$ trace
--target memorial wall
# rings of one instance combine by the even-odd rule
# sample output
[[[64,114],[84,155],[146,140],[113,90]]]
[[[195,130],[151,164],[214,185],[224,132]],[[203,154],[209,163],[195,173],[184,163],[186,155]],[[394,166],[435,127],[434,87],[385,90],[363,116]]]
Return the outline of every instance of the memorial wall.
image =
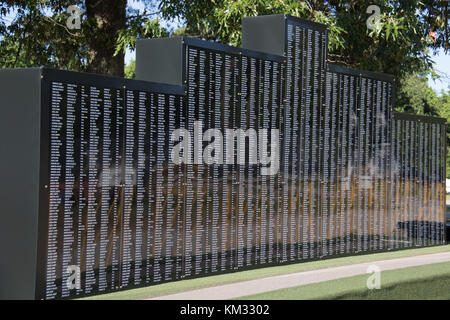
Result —
[[[0,80],[10,81],[1,92],[5,102],[12,104],[24,80],[31,81],[29,100],[17,105],[3,123],[5,130],[34,131],[25,137],[17,134],[16,144],[25,145],[34,133],[40,149],[28,152],[38,174],[24,177],[23,185],[32,186],[20,196],[14,188],[2,187],[3,203],[0,209],[7,214],[6,225],[19,232],[13,234],[4,227],[0,243],[23,241],[31,264],[23,269],[16,267],[24,260],[19,251],[2,244],[0,252],[10,257],[11,264],[1,266],[1,286],[11,288],[0,296],[36,299],[61,299],[101,293],[200,276],[340,255],[445,243],[445,120],[393,113],[394,79],[390,75],[349,69],[327,63],[327,26],[283,15],[243,19],[243,49],[186,37],[137,41],[137,80],[46,69],[0,71]],[[23,154],[12,152],[0,162],[5,184],[16,181],[5,172]],[[32,127],[19,124],[22,116],[31,105],[38,111]],[[25,290],[20,284],[24,272],[31,272],[32,279]],[[14,215],[28,197],[37,201]],[[25,236],[19,227],[26,222],[32,230]]]

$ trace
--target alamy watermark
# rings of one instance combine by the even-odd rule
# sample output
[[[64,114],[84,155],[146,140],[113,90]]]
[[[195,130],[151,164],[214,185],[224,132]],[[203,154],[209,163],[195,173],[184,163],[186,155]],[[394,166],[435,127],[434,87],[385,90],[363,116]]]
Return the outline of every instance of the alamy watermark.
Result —
[[[66,270],[66,271],[69,275],[67,278],[66,285],[69,290],[77,289],[77,290],[81,289],[81,271],[79,266],[75,265],[69,265]]]
[[[375,5],[369,5],[371,6],[367,7],[366,13],[371,14],[366,21],[367,28],[370,30],[377,30],[381,27],[380,20],[381,11],[379,6]]]
[[[69,18],[66,21],[66,25],[69,30],[77,30],[81,29],[81,10],[78,6],[74,5],[70,5],[67,9],[67,13],[69,14]]]
[[[279,168],[279,129],[270,129],[270,140],[269,137],[269,130],[263,129],[256,130],[251,128],[247,130],[237,129],[225,129],[225,136],[220,129],[211,128],[203,132],[202,121],[194,121],[194,127],[193,134],[188,130],[184,128],[180,128],[173,131],[171,135],[171,141],[176,143],[171,152],[171,161],[175,164],[205,164],[210,165],[237,164],[244,165],[261,164],[261,175],[277,175]],[[208,143],[203,149],[203,142]]]
[[[381,289],[381,269],[376,265],[369,265],[366,273],[371,274],[368,278],[366,282],[367,288],[370,290],[377,289]]]

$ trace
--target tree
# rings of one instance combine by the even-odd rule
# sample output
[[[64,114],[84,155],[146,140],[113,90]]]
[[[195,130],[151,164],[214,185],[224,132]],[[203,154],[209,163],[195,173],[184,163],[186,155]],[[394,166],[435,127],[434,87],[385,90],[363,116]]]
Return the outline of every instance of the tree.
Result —
[[[125,78],[132,79],[136,78],[135,77],[135,60],[131,60],[125,67],[125,75],[124,73]]]
[[[440,108],[438,96],[428,84],[428,80],[426,74],[413,74],[403,79],[402,80],[397,91],[396,108],[397,111],[405,112],[422,115],[439,116]]]
[[[97,73],[102,73],[123,76],[124,70],[124,51],[116,52],[116,37],[120,30],[126,29],[126,10],[127,0],[86,0],[85,5],[87,18],[85,22],[86,27],[92,30],[91,35],[86,37],[87,53],[88,62],[87,63],[87,71]]]
[[[446,12],[443,6],[447,2],[428,0],[402,0],[398,1],[380,0],[372,2],[381,8],[380,24],[376,30],[370,30],[365,26],[369,15],[365,10],[372,3],[364,0],[343,1],[339,0],[322,1],[314,0],[305,1],[291,0],[278,1],[256,0],[188,0],[184,1],[174,0],[162,0],[160,6],[161,11],[166,18],[183,17],[186,21],[186,34],[210,40],[218,41],[232,45],[239,45],[241,40],[241,19],[246,16],[251,16],[280,13],[289,14],[326,24],[329,28],[329,61],[351,67],[394,74],[399,79],[408,74],[416,72],[431,72],[432,64],[428,48],[435,50],[442,47],[448,49],[448,40],[446,36]],[[427,36],[432,29],[437,34],[435,43]]]
[[[329,28],[329,61],[351,67],[394,74],[399,80],[411,73],[427,73],[432,71],[431,51],[441,48],[448,49],[447,26],[448,21],[444,7],[449,2],[438,0],[378,0],[373,2],[381,8],[380,25],[374,30],[367,29],[366,22],[370,15],[365,12],[370,2],[363,0],[350,1],[336,0],[323,1],[315,0],[300,1],[296,0],[270,1],[262,0],[141,0],[146,9],[143,13],[133,9],[126,0],[0,0],[0,67],[11,67],[45,65],[63,69],[78,70],[119,75],[123,75],[123,56],[126,48],[133,49],[137,37],[159,37],[168,35],[168,31],[162,28],[158,18],[183,20],[186,24],[178,33],[240,46],[241,36],[241,21],[243,17],[267,14],[285,13],[327,24]],[[78,5],[83,12],[81,30],[70,30],[66,27],[67,9],[72,4]],[[14,21],[9,25],[2,19],[15,10]],[[436,40],[429,37],[431,31],[435,32]]]
[[[165,33],[159,25],[159,21],[152,18],[155,14],[145,12],[141,13],[127,6],[126,0],[17,0],[0,1],[0,67],[6,68],[40,66],[44,65],[56,68],[124,76],[124,50],[126,46],[132,47],[131,41],[137,37],[149,37],[160,36]],[[66,24],[69,15],[66,9],[71,5],[77,5],[81,10],[81,30],[70,30]],[[154,8],[153,1],[143,1],[150,10]],[[13,14],[13,20],[8,24],[4,17]]]

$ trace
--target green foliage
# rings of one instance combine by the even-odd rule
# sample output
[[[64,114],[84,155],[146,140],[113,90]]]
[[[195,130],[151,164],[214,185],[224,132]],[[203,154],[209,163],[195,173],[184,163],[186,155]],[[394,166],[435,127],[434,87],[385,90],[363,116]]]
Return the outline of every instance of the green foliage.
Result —
[[[438,97],[438,109],[439,115],[443,118],[447,119],[447,120],[450,124],[450,90],[447,90],[446,94],[444,91],[442,92],[440,97]]]
[[[168,35],[167,30],[161,27],[159,19],[152,20],[140,15],[137,15],[130,18],[127,23],[127,28],[119,31],[118,35],[117,42],[116,54],[121,51],[125,52],[126,48],[133,50],[135,49],[135,43],[137,38],[154,38],[167,37]]]
[[[447,178],[449,178],[450,180],[450,90],[447,90],[447,93],[443,92],[442,92],[440,97],[438,99],[438,108],[439,116],[446,119],[447,121],[447,125],[446,129],[447,133],[447,149],[446,168]]]
[[[401,80],[399,84],[397,95],[396,108],[399,111],[422,115],[438,116],[439,108],[439,99],[437,95],[428,84],[428,80],[425,74],[414,74]]]
[[[0,67],[6,68],[40,66],[49,66],[62,69],[81,70],[86,63],[86,47],[84,40],[84,31],[72,32],[67,29],[66,24],[67,15],[66,8],[72,4],[82,5],[80,1],[2,1],[0,5],[0,19],[2,27],[0,27]],[[7,13],[11,13],[14,8],[17,12],[12,22],[7,26],[3,18]],[[52,15],[45,14],[51,5]]]
[[[134,59],[133,58],[125,67],[124,74],[125,78],[132,79],[136,78],[135,77],[135,66],[136,64]]]
[[[134,49],[136,37],[160,37],[169,34],[160,26],[156,12],[147,13],[147,11],[141,13],[128,7],[126,14],[126,21],[122,27],[102,25],[103,20],[94,14],[90,15],[86,7],[87,0],[24,0],[10,1],[0,1],[0,68],[7,68],[46,66],[77,71],[90,71],[89,65],[92,59],[100,50],[104,50],[105,60],[113,60],[115,55],[123,55],[125,48]],[[65,24],[69,16],[66,10],[71,5],[76,5],[81,8],[81,30],[69,30]],[[156,10],[153,1],[143,1],[148,8]],[[96,68],[100,73],[109,73],[106,63],[103,72],[101,65]],[[12,21],[7,21],[3,19],[9,14],[13,14]],[[103,0],[97,5],[104,6],[110,5]],[[119,3],[127,0],[121,0],[116,2],[119,11]],[[101,13],[104,8],[100,8]],[[112,52],[108,49],[112,47]]]
[[[340,0],[326,1],[310,0],[306,1],[290,0],[269,1],[265,0],[141,0],[146,10],[141,13],[128,6],[124,25],[112,30],[109,41],[116,47],[114,55],[122,55],[126,48],[134,49],[136,38],[143,37],[160,37],[169,35],[169,31],[161,26],[159,18],[178,19],[187,23],[184,27],[175,31],[176,35],[188,35],[238,46],[241,41],[241,21],[243,17],[281,13],[293,15],[326,24],[329,29],[329,58],[330,62],[368,70],[392,73],[399,79],[411,73],[431,72],[433,66],[429,53],[430,49],[447,48],[445,29],[446,18],[438,0],[402,0],[398,1],[380,0],[373,2],[381,8],[381,19],[379,28],[373,31],[367,29],[366,21],[370,15],[365,12],[370,2],[363,0],[344,1]],[[8,0],[0,2],[0,67],[11,67],[45,65],[63,69],[85,70],[96,49],[90,46],[99,35],[100,26],[98,20],[86,13],[86,0]],[[82,30],[68,30],[65,24],[68,17],[66,10],[69,5],[78,5],[82,10]],[[17,13],[12,23],[7,26],[3,18],[13,10]],[[433,43],[428,36],[430,30],[436,31],[437,41]]]
[[[445,23],[444,11],[439,1],[402,0],[398,1],[380,0],[373,2],[381,8],[380,26],[376,31],[367,30],[366,21],[370,15],[365,12],[370,3],[364,0],[342,1],[343,0],[323,1],[312,0],[308,1],[288,0],[273,1],[261,0],[162,0],[159,7],[165,18],[183,18],[186,22],[186,34],[204,39],[218,41],[232,45],[239,45],[241,41],[241,21],[242,17],[282,13],[300,17],[326,24],[329,28],[329,38],[330,62],[337,63],[361,69],[391,73],[399,79],[408,74],[418,72],[430,72],[433,64],[427,48],[435,49],[446,46]],[[436,31],[437,39],[435,43],[431,41],[428,36],[430,30]]]
[[[345,31],[336,24],[336,19],[328,13],[328,7],[323,4],[317,10],[311,7],[307,2],[295,0],[276,1],[252,0],[242,0],[238,1],[232,0],[208,0],[190,1],[162,0],[160,4],[160,8],[163,16],[170,19],[178,17],[182,17],[186,22],[185,34],[191,36],[220,42],[235,46],[239,46],[241,42],[241,21],[242,17],[283,13],[301,17],[319,22],[328,24],[330,28],[330,48],[340,48],[343,44],[341,36]]]

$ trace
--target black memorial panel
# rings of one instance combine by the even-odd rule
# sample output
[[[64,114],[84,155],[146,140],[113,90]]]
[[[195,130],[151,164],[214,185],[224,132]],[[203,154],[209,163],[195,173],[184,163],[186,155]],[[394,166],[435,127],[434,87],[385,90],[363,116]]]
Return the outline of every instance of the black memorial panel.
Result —
[[[121,243],[122,239],[121,211],[122,195],[122,160],[120,156],[123,151],[123,123],[124,99],[122,90],[92,85],[82,85],[75,83],[53,81],[48,84],[50,88],[50,147],[49,154],[50,170],[48,226],[48,234],[46,268],[46,289],[45,298],[64,298],[71,295],[65,281],[72,272],[70,266],[80,267],[82,287],[75,294],[98,292],[117,288],[120,284]]]
[[[182,96],[132,89],[140,86],[133,82],[130,89],[125,89],[125,81],[96,76],[92,76],[48,70],[44,74],[44,92],[48,92],[49,131],[48,213],[46,233],[39,236],[46,238],[45,281],[39,284],[37,296],[47,299],[63,298],[111,291],[126,287],[177,279],[182,275],[184,208],[184,166],[170,162],[170,132],[183,125],[186,119]],[[80,275],[79,287],[68,287],[68,278],[75,273]]]
[[[187,74],[188,84],[187,93],[187,112],[188,116],[187,127],[193,140],[193,162],[187,166],[187,183],[186,206],[187,214],[185,233],[185,276],[209,273],[211,270],[218,271],[233,270],[236,265],[236,226],[238,198],[235,191],[237,179],[235,165],[227,162],[224,156],[226,152],[223,142],[223,128],[233,128],[234,124],[237,106],[237,92],[239,68],[239,59],[236,55],[193,47],[188,47],[187,52],[188,59]],[[216,149],[211,155],[211,164],[205,165],[203,151],[209,142],[217,143]],[[220,130],[216,132],[209,131],[211,138],[204,141],[203,134],[210,130]],[[210,245],[215,242],[215,249]]]
[[[279,218],[279,190],[276,176],[261,175],[260,152],[275,153],[275,149],[260,150],[263,130],[268,134],[266,145],[270,145],[273,130],[278,130],[281,122],[281,77],[284,69],[280,62],[265,60],[251,55],[188,45],[187,50],[187,97],[188,129],[194,140],[193,158],[187,172],[186,217],[185,276],[229,270],[261,264],[277,262],[279,245],[276,239],[280,236],[277,222]]]
[[[323,212],[324,215],[328,214],[329,226],[323,225],[323,231],[328,233],[330,243],[327,253],[331,255],[382,249],[389,245],[391,234],[389,228],[391,219],[389,210],[390,200],[390,123],[392,108],[392,94],[393,86],[392,79],[372,73],[362,73],[358,71],[330,65],[327,74],[327,85],[324,121],[325,125],[322,135],[324,150],[327,155],[323,160],[325,190],[322,194],[322,202],[326,208]]]
[[[436,245],[445,243],[445,142],[445,120],[399,113],[394,113],[392,124],[391,173],[392,177],[391,194],[391,211],[393,215],[390,225],[395,243],[394,248]]]
[[[125,131],[125,142],[124,177],[125,181],[124,202],[124,215],[123,226],[124,230],[123,251],[122,286],[139,285],[146,282],[155,283],[162,281],[178,279],[182,274],[182,252],[184,215],[183,166],[172,162],[170,153],[172,142],[170,133],[184,123],[184,112],[182,102],[182,98],[177,96],[136,90],[126,90]]]
[[[321,183],[324,174],[321,160],[324,155],[324,150],[321,145],[321,135],[324,129],[324,112],[325,78],[327,47],[327,31],[307,26],[290,19],[286,27],[286,91],[283,103],[280,147],[280,175],[281,185],[280,204],[281,219],[280,223],[281,261],[321,257],[326,249],[326,231],[321,227],[326,224],[327,219],[320,196],[324,191],[325,184]]]

